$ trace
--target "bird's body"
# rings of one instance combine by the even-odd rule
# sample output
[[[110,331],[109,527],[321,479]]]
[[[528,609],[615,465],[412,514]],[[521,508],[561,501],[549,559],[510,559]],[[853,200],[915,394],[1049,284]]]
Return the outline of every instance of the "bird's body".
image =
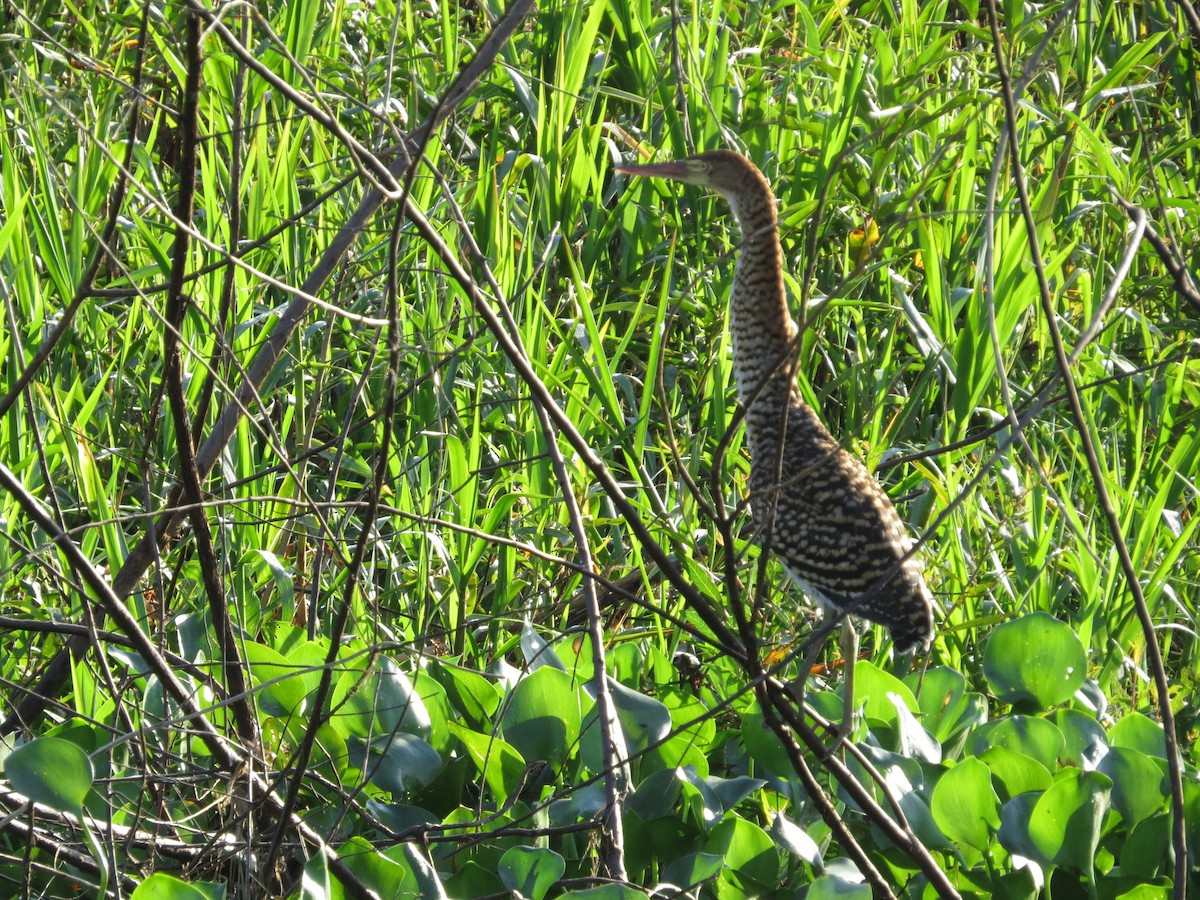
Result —
[[[729,202],[743,237],[730,297],[730,320],[735,378],[743,405],[751,463],[750,500],[757,527],[794,581],[819,604],[834,611],[847,611],[889,627],[897,650],[906,651],[929,643],[932,633],[931,599],[903,525],[889,498],[867,469],[842,447],[803,400],[796,385],[793,366],[796,327],[786,305],[774,194],[759,170],[740,154],[720,149],[673,162],[617,167],[620,172],[668,178],[713,189]]]

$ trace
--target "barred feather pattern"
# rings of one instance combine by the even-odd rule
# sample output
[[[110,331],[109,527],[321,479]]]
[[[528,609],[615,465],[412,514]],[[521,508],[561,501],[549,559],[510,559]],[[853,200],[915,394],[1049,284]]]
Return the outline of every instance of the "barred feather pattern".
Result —
[[[887,626],[900,653],[929,643],[933,628],[931,598],[903,524],[888,496],[861,462],[844,450],[798,393],[792,363],[796,326],[789,315],[784,288],[775,199],[766,180],[755,166],[739,154],[722,150],[699,155],[708,167],[707,185],[728,200],[743,237],[730,297],[730,321],[736,382],[746,413],[747,439],[751,457],[750,502],[757,525],[793,580],[820,605],[846,611]]]

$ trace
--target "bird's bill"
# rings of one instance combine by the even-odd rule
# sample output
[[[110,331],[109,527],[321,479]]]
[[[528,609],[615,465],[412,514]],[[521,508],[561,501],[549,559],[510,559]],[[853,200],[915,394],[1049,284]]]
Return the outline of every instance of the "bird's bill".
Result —
[[[622,174],[649,177],[656,177],[691,183],[700,183],[706,172],[706,167],[702,161],[694,159],[683,159],[671,161],[645,164],[621,165],[614,166],[615,171]]]

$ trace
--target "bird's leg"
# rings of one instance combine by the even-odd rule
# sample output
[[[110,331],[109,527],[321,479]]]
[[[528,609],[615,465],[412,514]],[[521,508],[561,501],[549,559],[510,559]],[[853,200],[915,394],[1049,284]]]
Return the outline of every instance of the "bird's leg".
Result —
[[[843,709],[842,719],[834,733],[834,739],[827,752],[832,756],[853,731],[854,721],[853,684],[853,667],[858,653],[858,636],[857,631],[849,615],[843,615],[839,635],[839,648],[844,658]],[[804,696],[808,679],[823,648],[824,641],[815,641],[802,660],[797,677],[786,685],[787,692],[797,703],[802,713],[806,710]],[[823,611],[822,624],[838,612],[826,607]],[[825,727],[832,725],[818,716],[818,721]],[[819,624],[815,630],[820,633],[825,629]],[[814,716],[816,711],[808,711]]]
[[[834,740],[828,751],[831,754],[835,753],[854,730],[854,672],[859,644],[857,630],[849,615],[844,615],[840,626],[839,645],[843,658],[843,709],[842,720],[835,733]]]

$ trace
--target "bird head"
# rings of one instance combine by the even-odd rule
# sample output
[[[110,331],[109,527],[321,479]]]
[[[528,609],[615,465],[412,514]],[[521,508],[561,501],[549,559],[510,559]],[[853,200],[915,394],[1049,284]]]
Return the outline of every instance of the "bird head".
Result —
[[[622,174],[663,178],[683,183],[702,186],[719,194],[734,206],[735,214],[739,211],[739,201],[748,189],[760,194],[764,190],[770,195],[765,180],[757,168],[742,155],[733,151],[724,149],[705,152],[677,160],[646,164],[615,166],[615,170]]]
[[[759,175],[757,168],[741,154],[728,150],[718,149],[671,161],[636,165],[619,165],[615,167],[616,171],[630,175],[657,177],[703,186],[723,194],[737,191],[743,186],[748,175]]]

